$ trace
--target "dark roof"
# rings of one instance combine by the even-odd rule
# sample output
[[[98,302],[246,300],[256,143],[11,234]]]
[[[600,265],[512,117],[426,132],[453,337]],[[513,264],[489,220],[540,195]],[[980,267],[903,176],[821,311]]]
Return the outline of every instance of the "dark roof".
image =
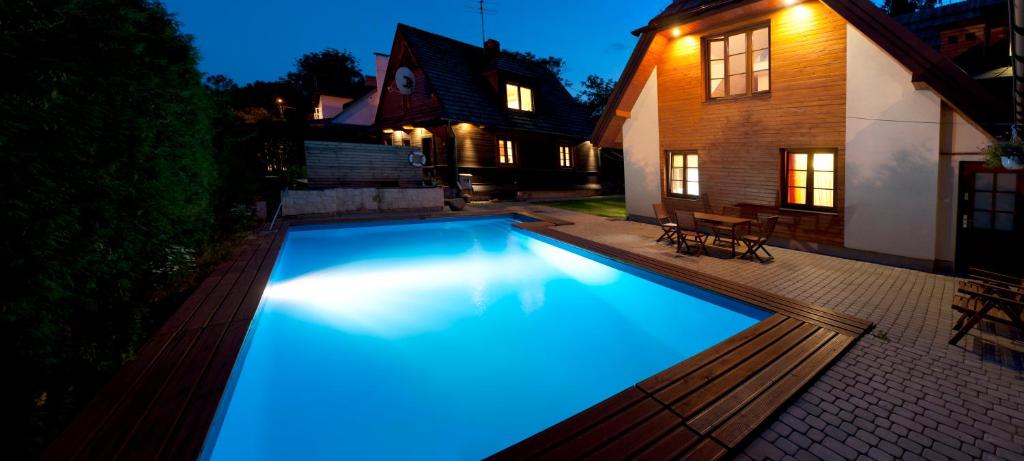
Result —
[[[440,100],[443,117],[455,121],[472,123],[502,129],[510,129],[589,138],[593,126],[585,109],[577,103],[554,74],[544,66],[518,58],[504,51],[492,61],[486,57],[482,48],[399,23],[398,32],[406,41],[417,63],[425,74],[429,84]],[[530,113],[505,110],[503,102],[504,95],[497,92],[484,75],[492,66],[502,75],[530,86],[534,93],[535,112]]]
[[[1004,25],[1008,24],[1008,9],[1006,0],[968,0],[939,7],[922,9],[916,12],[897,16],[895,19],[933,48],[937,48],[941,45],[940,32],[949,28],[971,23],[1000,21]]]
[[[675,0],[660,13],[655,17],[644,27],[633,32],[634,35],[638,35],[647,30],[653,30],[662,28],[670,24],[692,19],[705,14],[738,4],[751,2],[753,0]]]

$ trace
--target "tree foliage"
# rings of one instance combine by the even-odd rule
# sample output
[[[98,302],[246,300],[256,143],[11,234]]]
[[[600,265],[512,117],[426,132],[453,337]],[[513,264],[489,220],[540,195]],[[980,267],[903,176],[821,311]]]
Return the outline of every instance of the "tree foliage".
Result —
[[[307,53],[296,60],[294,71],[288,73],[282,80],[291,85],[303,97],[302,102],[311,108],[315,103],[315,97],[319,94],[356,98],[364,94],[367,90],[364,77],[355,58],[350,52],[328,48],[318,52]]]
[[[581,89],[576,96],[577,101],[585,108],[593,121],[596,122],[601,116],[615,85],[616,81],[591,74],[581,84]]]
[[[888,15],[895,16],[905,14],[912,13],[921,9],[931,8],[935,7],[938,2],[937,0],[885,0],[882,8]]]
[[[563,58],[554,56],[540,57],[531,52],[506,51],[511,57],[535,63],[545,67],[551,71],[561,82],[567,88],[572,87],[572,83],[562,75],[566,67],[566,63]]]
[[[0,413],[5,452],[14,459],[28,457],[58,431],[97,387],[134,352],[153,324],[152,301],[174,290],[194,269],[215,224],[211,194],[218,184],[212,144],[211,102],[200,82],[196,49],[161,4],[148,0],[52,0],[0,2],[0,68],[4,69],[4,84],[0,91],[0,212],[4,225],[0,227],[0,272],[4,273],[0,298],[0,337],[7,369]]]

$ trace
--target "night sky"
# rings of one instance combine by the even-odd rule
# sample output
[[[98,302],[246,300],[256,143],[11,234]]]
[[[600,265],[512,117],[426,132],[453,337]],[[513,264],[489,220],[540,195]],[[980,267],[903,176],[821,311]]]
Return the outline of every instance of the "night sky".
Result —
[[[322,0],[300,1],[262,0],[164,0],[169,10],[176,14],[185,32],[193,35],[202,56],[201,70],[209,74],[225,74],[241,84],[257,80],[275,80],[293,68],[295,59],[304,53],[330,47],[351,51],[358,60],[364,73],[373,74],[373,52],[389,53],[396,25],[400,22],[473,44],[481,44],[480,19],[475,0]],[[564,77],[577,84],[590,74],[617,79],[637,40],[629,32],[642,26],[668,4],[668,0],[494,0],[484,2],[491,11],[485,17],[488,37],[500,40],[504,49],[532,52],[540,56],[558,55],[568,62]]]

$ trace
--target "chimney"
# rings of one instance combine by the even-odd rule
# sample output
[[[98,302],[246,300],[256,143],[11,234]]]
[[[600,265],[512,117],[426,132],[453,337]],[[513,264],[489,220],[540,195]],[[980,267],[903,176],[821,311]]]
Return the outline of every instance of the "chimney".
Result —
[[[487,39],[484,44],[484,52],[486,57],[490,59],[496,58],[500,53],[500,42],[496,40],[492,39]]]

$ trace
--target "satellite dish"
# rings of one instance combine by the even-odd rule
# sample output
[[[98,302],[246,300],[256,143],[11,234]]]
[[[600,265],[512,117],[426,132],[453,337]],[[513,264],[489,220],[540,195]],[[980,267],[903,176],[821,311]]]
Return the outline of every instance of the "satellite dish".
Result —
[[[401,95],[411,95],[415,89],[415,77],[412,71],[407,67],[400,67],[395,74],[395,85]]]

